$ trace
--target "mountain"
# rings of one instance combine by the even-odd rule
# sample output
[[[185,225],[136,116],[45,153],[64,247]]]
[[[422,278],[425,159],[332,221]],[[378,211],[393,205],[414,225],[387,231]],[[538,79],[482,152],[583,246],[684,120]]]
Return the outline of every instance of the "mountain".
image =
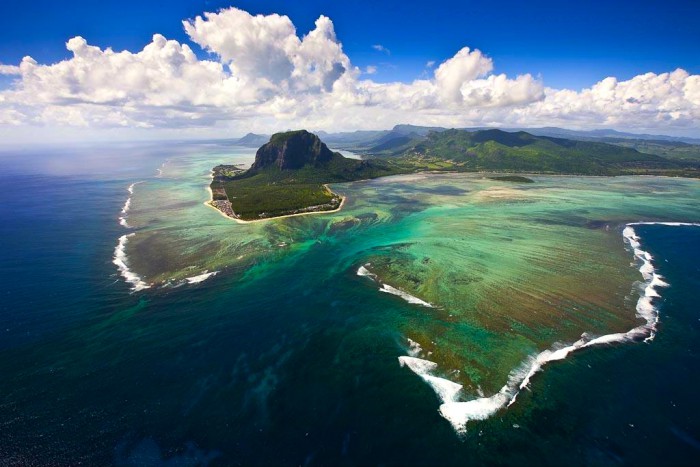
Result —
[[[385,135],[388,137],[382,138],[376,142],[377,143],[366,151],[372,154],[383,154],[387,155],[399,153],[408,149],[418,142],[423,140],[423,137],[415,133],[411,133],[407,135],[397,136],[395,134]]]
[[[599,141],[605,139],[645,140],[673,142],[680,142],[690,144],[700,144],[700,139],[687,137],[649,134],[642,134],[623,132],[611,129],[581,130],[572,130],[555,127],[543,127],[539,128],[521,128],[503,129],[507,131],[525,131],[535,135],[542,136],[562,137],[572,139],[587,139]]]
[[[301,130],[274,134],[257,152],[252,168],[243,172],[235,166],[216,166],[211,184],[212,198],[211,205],[230,217],[240,220],[253,220],[296,214],[328,211],[340,208],[342,197],[328,189],[327,183],[344,182],[419,171],[441,171],[570,174],[581,175],[658,175],[700,177],[700,164],[671,159],[640,152],[634,148],[594,141],[585,141],[536,135],[523,131],[511,132],[495,129],[472,131],[453,129],[430,130],[424,135],[419,134],[425,129],[413,127],[396,128],[383,135],[371,158],[362,160],[350,159],[330,150],[317,135]],[[497,177],[501,181],[525,182],[529,180],[520,176]],[[393,138],[385,138],[396,129]]]
[[[447,128],[418,126],[406,124],[397,124],[390,130],[366,130],[350,132],[328,133],[321,131],[316,133],[328,143],[338,147],[354,150],[372,148],[398,138],[408,139],[405,137],[424,137],[429,133],[433,131],[443,131]]]
[[[235,144],[244,146],[253,147],[258,147],[261,145],[266,143],[270,137],[269,135],[256,134],[252,133],[249,133],[241,138],[235,141]]]
[[[440,127],[433,127],[419,126],[407,124],[398,124],[393,127],[392,132],[399,135],[406,135],[415,134],[421,136],[426,136],[432,132],[441,132],[446,130],[448,128]]]
[[[239,220],[255,220],[297,214],[328,211],[339,208],[342,197],[329,189],[325,184],[333,182],[342,182],[379,177],[408,171],[390,161],[350,159],[330,150],[318,136],[305,130],[298,130],[274,134],[257,151],[254,162],[248,170],[241,173],[236,166],[222,165],[215,167],[211,184],[212,196],[211,205],[226,215]]]
[[[524,131],[510,132],[495,129],[474,131],[452,129],[439,132],[431,132],[424,138],[415,140],[405,148],[400,146],[394,151],[376,152],[377,156],[394,159],[432,159],[452,162],[458,165],[460,170],[475,171],[508,171],[595,175],[612,175],[646,173],[698,176],[696,169],[657,155],[642,153],[632,148],[592,141],[583,141],[534,135]]]
[[[308,164],[315,165],[330,161],[335,157],[345,158],[338,153],[332,153],[319,137],[304,130],[298,130],[274,134],[268,142],[258,149],[251,170],[256,171],[269,167],[276,167],[281,170],[299,169]]]
[[[368,142],[374,140],[389,132],[386,130],[357,130],[359,131],[347,132],[329,133],[322,131],[315,133],[326,142],[331,145],[348,146],[354,147],[360,145],[366,144]]]
[[[607,129],[600,129],[587,131],[573,130],[554,127],[542,127],[540,128],[498,128],[502,131],[513,133],[523,131],[533,135],[584,141],[602,142],[636,149],[640,152],[658,155],[667,158],[682,161],[695,161],[700,163],[700,139],[696,138],[630,133]],[[424,139],[431,132],[442,132],[448,128],[397,124],[390,130],[343,132],[345,133],[318,133],[325,141],[337,147],[370,154],[391,153],[406,149],[409,139]],[[473,127],[460,129],[472,132],[495,129],[491,127]]]

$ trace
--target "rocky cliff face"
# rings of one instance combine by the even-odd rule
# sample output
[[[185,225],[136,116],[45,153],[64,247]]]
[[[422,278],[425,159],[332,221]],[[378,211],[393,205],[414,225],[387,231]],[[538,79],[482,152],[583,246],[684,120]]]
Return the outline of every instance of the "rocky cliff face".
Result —
[[[274,166],[282,170],[298,169],[308,164],[315,165],[332,160],[335,154],[315,135],[304,130],[274,134],[266,144],[259,148],[256,154],[255,161],[251,167],[252,171]]]

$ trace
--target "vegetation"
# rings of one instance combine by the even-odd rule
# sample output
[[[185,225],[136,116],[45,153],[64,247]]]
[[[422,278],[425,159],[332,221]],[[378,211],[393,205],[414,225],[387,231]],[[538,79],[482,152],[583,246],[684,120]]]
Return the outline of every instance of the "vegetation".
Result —
[[[211,187],[214,201],[225,201],[229,203],[230,213],[225,205],[214,205],[227,214],[246,221],[298,213],[327,211],[339,208],[341,197],[331,192],[325,184],[335,182],[343,182],[380,177],[410,171],[403,165],[392,161],[347,159],[339,153],[332,152],[314,134],[302,130],[272,135],[268,143],[262,146],[256,154],[256,159],[250,169],[244,172],[234,172],[216,167]]]
[[[240,219],[247,220],[275,217],[303,212],[309,212],[331,210],[339,207],[341,199],[320,183],[285,183],[284,181],[274,182],[263,174],[259,175],[238,180],[225,184],[224,190],[234,212]]]
[[[654,154],[669,159],[700,165],[700,145],[687,143],[678,141],[652,140],[640,140],[620,138],[606,138],[604,142],[624,147],[632,148],[643,153]]]
[[[439,132],[432,132],[423,138],[418,138],[408,145],[402,140],[394,148],[385,142],[373,155],[383,158],[411,160],[422,159],[439,159],[452,162],[458,170],[473,171],[528,172],[562,174],[600,175],[649,174],[700,177],[699,166],[676,160],[672,160],[653,154],[642,153],[634,149],[606,143],[537,136],[522,131],[512,133],[499,130],[466,131],[462,130],[446,130]]]
[[[232,178],[246,171],[240,167],[236,165],[220,165],[212,168],[212,174],[214,179],[227,179]]]
[[[326,211],[338,208],[342,199],[325,187],[327,183],[344,182],[419,171],[466,171],[505,172],[513,175],[489,177],[495,180],[531,184],[531,179],[513,173],[534,173],[593,175],[616,175],[637,174],[700,177],[700,162],[683,157],[669,158],[641,152],[623,142],[612,144],[596,141],[583,141],[535,135],[522,131],[508,132],[493,129],[477,131],[456,130],[432,131],[418,127],[398,127],[380,136],[374,147],[368,150],[371,158],[363,160],[348,159],[331,150],[315,135],[303,130],[275,134],[258,150],[254,164],[246,172],[235,166],[217,166],[212,183],[213,205],[229,216],[247,220],[274,217],[289,214]],[[662,146],[678,153],[683,150],[693,151],[693,144],[646,141],[646,145],[661,153]]]

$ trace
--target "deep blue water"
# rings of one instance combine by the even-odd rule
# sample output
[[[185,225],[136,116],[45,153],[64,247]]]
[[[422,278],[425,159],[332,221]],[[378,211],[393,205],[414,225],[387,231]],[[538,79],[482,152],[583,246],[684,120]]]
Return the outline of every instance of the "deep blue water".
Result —
[[[700,227],[638,226],[637,232],[671,287],[663,291],[660,332],[652,343],[583,351],[546,368],[512,408],[487,421],[460,440],[427,400],[435,397],[431,389],[396,363],[397,351],[380,343],[399,338],[384,325],[387,316],[414,310],[358,284],[351,273],[341,281],[331,281],[322,273],[333,260],[322,246],[306,255],[303,265],[282,262],[277,271],[257,280],[254,288],[226,275],[196,288],[156,294],[130,294],[111,262],[116,239],[124,232],[116,222],[127,183],[154,171],[165,157],[161,150],[125,151],[116,176],[113,166],[92,158],[93,149],[75,149],[80,164],[65,168],[52,154],[27,154],[3,159],[0,181],[0,274],[2,298],[0,312],[0,465],[251,465],[431,465],[502,464],[549,465],[697,465],[700,461],[700,408],[696,394],[700,379],[700,320],[697,298],[700,287]]]
[[[574,461],[589,464],[624,465],[696,465],[700,460],[700,403],[696,393],[700,379],[700,311],[697,294],[700,289],[700,227],[674,227],[659,225],[635,226],[645,249],[653,255],[656,268],[672,286],[662,290],[659,331],[653,343],[613,347],[596,352],[584,352],[567,361],[548,369],[532,386],[532,405],[538,407],[530,416],[540,421],[540,430],[551,433],[555,453],[558,442],[570,446],[571,451],[561,451],[555,456],[546,455],[553,465]]]

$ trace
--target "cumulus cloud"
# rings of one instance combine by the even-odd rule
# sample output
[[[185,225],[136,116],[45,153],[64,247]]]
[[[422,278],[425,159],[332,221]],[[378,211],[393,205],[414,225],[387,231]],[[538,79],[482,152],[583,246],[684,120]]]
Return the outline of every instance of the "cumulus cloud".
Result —
[[[159,123],[181,124],[207,118],[212,107],[224,109],[228,103],[253,104],[259,101],[256,90],[243,85],[240,79],[225,72],[223,65],[214,61],[198,60],[188,45],[165,39],[162,35],[156,34],[151,42],[138,53],[118,52],[89,45],[83,37],[73,37],[65,44],[74,57],[51,65],[41,65],[30,57],[25,57],[18,67],[19,78],[12,88],[0,94],[2,103],[25,116],[26,121],[36,123],[56,123],[81,126],[153,126]]]
[[[462,98],[461,88],[464,83],[486,75],[494,68],[491,59],[487,58],[478,50],[471,51],[468,47],[464,47],[453,57],[442,63],[435,71],[435,80],[439,88],[440,93],[444,100],[449,101],[459,102]]]
[[[700,77],[681,70],[661,74],[647,73],[622,82],[611,76],[581,91],[550,89],[529,74],[512,77],[494,73],[494,61],[481,51],[465,47],[441,63],[428,62],[421,78],[410,82],[378,83],[368,78],[378,70],[372,65],[360,71],[345,53],[330,19],[320,15],[311,31],[302,36],[288,17],[279,15],[253,15],[233,7],[182,22],[190,41],[212,55],[207,59],[198,59],[190,46],[157,34],[138,52],[97,48],[81,37],[74,37],[65,44],[72,57],[54,64],[41,64],[27,56],[18,64],[0,64],[0,74],[14,81],[0,95],[0,126],[35,125],[95,128],[206,128],[228,126],[239,131],[272,131],[297,125],[330,130],[387,127],[399,122],[460,127],[473,125],[514,126],[556,125],[577,128],[615,127],[621,129],[665,130],[697,134],[700,130]],[[389,54],[388,49],[376,43],[375,49]]]
[[[240,77],[252,86],[268,86],[275,91],[321,90],[329,92],[336,81],[347,72],[352,74],[349,58],[342,52],[342,46],[336,37],[333,24],[329,18],[321,16],[316,20],[314,29],[301,39],[297,36],[296,29],[288,17],[274,14],[266,16],[260,15],[253,16],[242,10],[231,8],[217,13],[208,13],[193,20],[183,22],[185,30],[192,40],[206,50],[216,54],[227,64],[234,75]]]
[[[20,70],[18,66],[0,64],[0,75],[18,75],[20,74]]]
[[[636,128],[641,130],[686,129],[698,131],[700,119],[700,75],[691,75],[681,68],[672,72],[659,74],[651,73],[636,76],[626,81],[619,81],[613,77],[605,78],[590,88],[579,91],[547,89],[545,99],[524,108],[514,110],[514,117],[520,121],[528,119],[543,123],[552,120],[580,127],[599,127]]]

